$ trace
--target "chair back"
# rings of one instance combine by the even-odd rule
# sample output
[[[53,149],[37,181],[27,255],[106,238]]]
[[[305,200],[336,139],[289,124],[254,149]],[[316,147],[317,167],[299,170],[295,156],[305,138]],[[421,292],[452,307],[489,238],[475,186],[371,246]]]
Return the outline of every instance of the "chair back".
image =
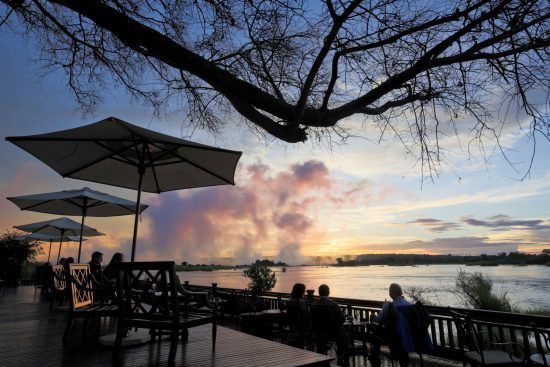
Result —
[[[63,265],[54,265],[52,266],[53,278],[53,282],[54,290],[60,292],[58,291],[62,291],[66,289],[66,280],[65,273]]]
[[[310,309],[311,311],[312,325],[316,336],[325,339],[335,340],[341,337],[342,322],[339,322],[339,318],[337,306],[328,304],[312,304]]]
[[[394,306],[392,303],[391,306],[388,319],[388,335],[391,346],[399,353],[412,353],[410,352],[423,353],[433,349],[432,343],[428,331],[430,324],[430,318],[422,303],[418,302],[413,305]]]
[[[531,324],[533,331],[534,336],[537,350],[537,355],[535,356],[538,360],[536,362],[545,366],[550,366],[550,330],[538,328],[535,324]]]
[[[70,286],[70,307],[73,311],[84,307],[93,305],[93,283],[90,276],[90,268],[88,264],[69,264],[69,272],[67,280]]]
[[[169,321],[178,322],[179,318],[178,297],[176,286],[175,262],[171,261],[165,261],[161,262],[125,262],[117,264],[117,297],[120,316],[127,320],[156,321]]]
[[[306,332],[307,328],[308,318],[308,313],[307,309],[303,309],[303,307],[299,300],[294,299],[290,299],[286,304],[286,311],[288,326],[291,332],[297,333],[302,335]]]
[[[479,336],[474,327],[470,317],[467,315],[456,312],[449,308],[449,311],[452,317],[457,330],[458,342],[462,354],[466,348],[471,351],[475,351],[479,353],[483,356],[483,344]]]

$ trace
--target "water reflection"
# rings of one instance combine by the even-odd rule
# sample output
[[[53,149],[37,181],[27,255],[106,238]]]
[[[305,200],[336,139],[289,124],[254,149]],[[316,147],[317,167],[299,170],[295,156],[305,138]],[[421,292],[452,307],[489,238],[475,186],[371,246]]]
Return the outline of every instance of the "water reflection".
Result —
[[[420,287],[426,290],[425,295],[442,305],[461,306],[453,291],[457,270],[462,269],[468,272],[481,272],[494,279],[494,287],[497,292],[505,291],[514,305],[521,306],[550,307],[550,281],[550,267],[540,266],[506,266],[490,267],[451,265],[431,265],[414,267],[408,266],[395,267],[389,266],[345,267],[344,268],[315,266],[305,267],[289,267],[285,273],[281,268],[273,268],[277,276],[277,284],[273,291],[290,292],[295,282],[305,283],[307,288],[317,289],[319,285],[325,283],[331,287],[331,295],[338,297],[381,300],[389,298],[387,292],[388,285],[393,282],[400,283],[405,291],[411,287]],[[210,272],[184,272],[179,274],[182,280],[189,280],[191,284],[208,285],[216,281],[220,287],[235,288],[246,288],[248,281],[242,274],[242,270],[226,270]]]

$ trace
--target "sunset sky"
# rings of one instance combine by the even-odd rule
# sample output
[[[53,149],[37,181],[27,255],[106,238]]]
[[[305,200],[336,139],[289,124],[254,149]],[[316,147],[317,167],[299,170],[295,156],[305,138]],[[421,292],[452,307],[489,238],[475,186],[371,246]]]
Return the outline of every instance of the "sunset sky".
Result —
[[[341,145],[311,142],[293,145],[262,139],[240,123],[238,117],[229,115],[224,129],[217,138],[197,130],[191,135],[182,125],[184,113],[173,113],[157,117],[139,102],[132,101],[121,88],[108,88],[103,94],[104,99],[92,115],[83,116],[67,87],[67,77],[61,72],[45,73],[35,44],[6,33],[0,33],[0,118],[2,137],[0,145],[0,193],[5,197],[80,188],[85,186],[133,200],[137,192],[71,179],[65,179],[30,155],[4,140],[6,136],[36,134],[85,125],[112,116],[164,133],[243,152],[236,174],[236,185],[165,193],[160,195],[144,194],[143,202],[150,205],[141,217],[137,256],[138,260],[155,259],[209,263],[213,262],[246,263],[263,256],[295,264],[312,262],[314,256],[329,262],[338,256],[368,253],[387,253],[474,254],[516,251],[539,252],[550,245],[550,144],[540,138],[530,176],[521,181],[528,167],[533,143],[512,122],[501,133],[510,163],[490,144],[486,144],[484,156],[477,145],[469,145],[468,118],[459,121],[459,138],[450,133],[442,142],[444,160],[441,174],[422,183],[421,165],[391,136],[379,143],[377,131],[367,127],[355,129],[358,136]],[[87,259],[93,250],[102,250],[108,259],[113,252],[130,253],[133,217],[90,218],[85,222],[108,235],[91,239],[84,244],[83,258]],[[4,199],[0,201],[0,228],[3,232],[16,225],[56,218],[52,215],[20,211],[15,205]],[[77,244],[69,244],[62,255],[76,256]],[[347,122],[349,126],[361,126],[360,119]]]

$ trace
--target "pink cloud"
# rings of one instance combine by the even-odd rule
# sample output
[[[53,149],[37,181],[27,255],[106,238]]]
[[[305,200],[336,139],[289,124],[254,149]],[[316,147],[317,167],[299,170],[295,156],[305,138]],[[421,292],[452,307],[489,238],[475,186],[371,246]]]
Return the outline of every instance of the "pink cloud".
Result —
[[[289,261],[291,257],[300,258],[302,243],[310,238],[319,238],[324,229],[317,226],[315,215],[315,204],[340,205],[335,201],[331,201],[334,189],[339,187],[339,183],[332,177],[323,162],[313,160],[295,164],[282,171],[275,171],[266,164],[259,163],[239,168],[236,186],[224,186],[161,194],[156,198],[144,217],[150,222],[151,233],[149,237],[141,240],[142,255],[165,259],[167,255],[179,261],[202,262],[206,258],[235,257],[238,262],[243,263],[266,254],[278,254]]]

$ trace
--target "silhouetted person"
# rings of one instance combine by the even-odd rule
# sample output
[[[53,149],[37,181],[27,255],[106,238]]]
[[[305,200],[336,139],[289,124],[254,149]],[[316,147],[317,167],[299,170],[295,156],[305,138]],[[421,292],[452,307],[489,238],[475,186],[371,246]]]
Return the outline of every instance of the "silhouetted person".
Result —
[[[101,264],[103,260],[103,254],[97,251],[92,253],[91,259],[89,263],[88,263],[90,267],[90,273],[94,278],[97,282],[102,282],[102,273]]]
[[[43,266],[43,284],[41,292],[42,294],[46,294],[51,288],[53,291],[53,268],[50,262],[46,262]]]
[[[59,259],[58,264],[59,265],[64,265],[66,261],[66,258],[63,257]]]
[[[109,263],[105,268],[103,271],[103,279],[105,284],[110,286],[114,286],[116,281],[116,264],[120,263],[124,261],[124,255],[121,253],[114,253]]]
[[[68,257],[65,261],[63,265],[65,273],[68,275],[69,273],[69,264],[73,264],[75,261],[73,257]]]
[[[397,312],[396,307],[411,305],[412,304],[404,299],[402,289],[400,285],[396,283],[392,283],[389,287],[389,295],[393,302],[388,303],[386,302],[377,317],[373,320],[384,328],[386,325],[391,312]],[[372,346],[371,361],[374,366],[380,366],[380,343],[373,343]],[[381,339],[387,338],[390,335],[395,334],[395,330],[382,330],[381,328],[380,332],[386,335],[377,335]],[[408,366],[408,356],[405,352],[400,358],[400,366]]]
[[[300,283],[296,283],[293,287],[287,307],[287,315],[291,334],[289,340],[289,344],[296,347],[303,348],[306,334],[309,330],[310,320],[307,303],[304,297],[306,288],[304,284]]]
[[[347,351],[349,340],[348,335],[343,325],[345,321],[345,317],[338,304],[329,298],[330,290],[327,285],[323,284],[318,288],[320,299],[312,303],[311,308],[312,319],[317,341],[317,348],[318,352],[325,352],[326,350],[328,341],[335,341],[337,345],[337,360],[338,365],[347,365]]]

